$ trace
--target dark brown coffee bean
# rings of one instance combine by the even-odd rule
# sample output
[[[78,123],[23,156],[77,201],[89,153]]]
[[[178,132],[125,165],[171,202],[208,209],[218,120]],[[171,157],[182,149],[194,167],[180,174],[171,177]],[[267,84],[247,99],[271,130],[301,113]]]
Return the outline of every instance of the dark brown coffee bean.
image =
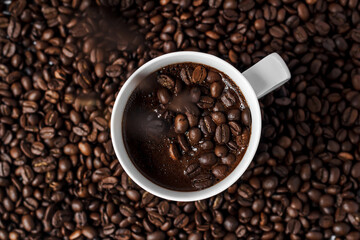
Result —
[[[289,234],[290,233],[294,234],[298,234],[301,228],[301,224],[300,221],[293,219],[292,219],[287,223],[285,232]]]
[[[197,175],[194,179],[193,177],[192,183],[195,188],[200,190],[208,187],[212,185],[214,180],[213,176],[209,173],[205,174],[203,174]]]
[[[212,168],[212,172],[213,174],[216,178],[221,180],[222,179],[226,177],[227,173],[227,169],[228,169],[227,165],[221,164],[219,164],[217,165]]]
[[[200,143],[200,148],[203,150],[210,150],[214,148],[214,145],[212,141],[208,140],[205,140],[207,141],[202,141],[204,142]]]
[[[350,200],[346,200],[342,203],[342,207],[345,212],[349,213],[353,213],[358,212],[359,208],[359,205],[354,201]]]
[[[157,92],[157,96],[159,100],[160,103],[165,104],[169,103],[169,102],[171,98],[169,93],[167,89],[163,88],[160,88]]]
[[[235,96],[234,96],[229,92],[227,92],[221,96],[222,103],[227,107],[228,107],[228,108],[232,106],[236,103],[236,99]]]
[[[220,158],[224,157],[226,156],[228,152],[228,148],[226,146],[220,145],[216,145],[215,149],[214,150],[215,155]]]
[[[106,75],[109,77],[119,77],[122,73],[122,69],[120,65],[115,64],[113,65],[107,66],[105,70]]]
[[[175,119],[174,126],[174,128],[176,133],[185,133],[187,130],[189,126],[188,120],[187,119],[184,115],[180,114],[178,114]]]
[[[261,30],[265,29],[266,25],[266,23],[264,19],[258,19],[254,22],[254,26],[256,30]]]
[[[76,53],[77,53],[77,49],[76,45],[71,43],[67,43],[67,45],[66,43],[62,49],[62,52],[66,57],[71,58],[75,57]]]
[[[199,161],[201,165],[208,166],[213,166],[215,163],[216,165],[217,159],[214,153],[206,153],[202,154],[199,158]]]
[[[226,123],[226,118],[224,114],[220,112],[214,112],[212,113],[211,114],[212,120],[216,123],[214,124],[220,125],[224,123]]]
[[[23,215],[21,219],[22,225],[23,225],[25,230],[29,232],[33,229],[34,229],[35,225],[35,223],[33,219],[30,215]]]
[[[175,143],[171,143],[169,146],[169,154],[171,159],[175,160],[179,160],[181,156],[180,157],[180,153],[178,149],[178,148]]]
[[[201,91],[200,88],[196,87],[194,87],[190,89],[190,98],[193,103],[197,103],[200,99],[201,95]]]
[[[38,104],[36,102],[32,101],[24,101],[22,105],[23,109],[23,113],[35,113],[38,109]]]
[[[191,81],[192,83],[201,84],[203,82],[207,75],[207,73],[206,69],[202,66],[198,65],[200,66],[197,66],[194,70],[192,74]]]
[[[97,237],[98,234],[95,228],[91,226],[86,226],[82,228],[82,232],[81,230],[83,236],[89,239],[93,239]]]
[[[3,161],[0,161],[0,177],[8,177],[10,174],[10,166],[7,162]]]
[[[56,167],[56,163],[55,159],[51,156],[46,156],[48,157],[41,157],[37,158],[32,161],[32,166],[35,172],[40,173],[48,172],[54,170]]]
[[[222,78],[221,77],[219,73],[214,71],[209,71],[207,75],[206,80],[207,82],[212,83],[219,81],[221,81]]]
[[[51,127],[45,127],[41,129],[40,130],[40,135],[42,139],[50,139],[54,138],[55,134],[55,129]]]
[[[278,178],[275,176],[269,176],[264,179],[262,183],[262,187],[265,189],[273,189],[277,187],[278,183]]]
[[[236,156],[234,154],[230,153],[229,154],[221,158],[221,161],[223,164],[230,165],[234,164],[236,160]]]
[[[164,233],[160,231],[154,231],[156,232],[149,233],[147,234],[147,238],[145,239],[150,240],[162,240],[166,239],[166,237],[165,233]]]
[[[179,134],[177,139],[180,146],[183,151],[186,152],[190,151],[190,146],[185,136],[186,135],[182,135],[182,133],[180,136]]]
[[[184,214],[181,214],[175,218],[174,221],[174,225],[176,228],[180,228],[180,229],[185,227],[189,222],[189,217]]]
[[[358,74],[357,74],[353,76],[352,79],[352,84],[355,90],[360,90],[360,75]]]
[[[208,96],[204,96],[200,97],[200,98],[197,104],[197,106],[198,106],[203,109],[209,108],[213,107],[214,103],[214,99]]]
[[[250,110],[251,109],[248,108],[244,109],[241,113],[241,119],[242,123],[246,125],[246,126],[250,126],[251,122],[251,117]]]
[[[210,116],[205,116],[205,117],[200,119],[200,124],[199,122],[200,128],[201,130],[205,137],[206,137],[210,136],[214,134],[216,129],[216,125],[212,120]]]
[[[223,124],[219,126],[216,129],[215,137],[216,141],[220,144],[226,144],[230,139],[230,129],[228,125],[227,124]]]
[[[244,129],[241,134],[242,135],[237,136],[236,139],[236,144],[240,147],[242,148],[248,146],[249,141],[250,137],[250,134],[248,129]]]
[[[240,120],[240,115],[241,117],[240,113],[241,114],[239,109],[230,109],[227,113],[227,117],[229,121],[236,121]]]
[[[224,88],[224,84],[220,82],[213,82],[212,84],[211,82],[210,88],[210,92],[212,97],[215,98],[219,97],[221,95]]]
[[[191,83],[192,74],[188,68],[182,68],[180,72],[180,76],[182,80],[186,85],[190,85]]]
[[[202,136],[201,137],[201,132],[199,128],[191,128],[188,132],[188,137],[191,144],[192,145],[196,145],[200,141]]]
[[[87,125],[83,123],[81,123],[77,126],[74,126],[73,129],[73,131],[76,135],[81,136],[88,136],[90,133],[90,127]],[[73,119],[76,121],[81,120],[79,119]],[[76,116],[73,117],[77,118]]]
[[[7,28],[7,33],[9,37],[13,39],[17,39],[20,35],[21,29],[21,24],[16,19],[12,17],[10,20],[9,24]]]
[[[332,230],[335,234],[337,236],[344,236],[349,233],[350,229],[350,226],[346,223],[342,222],[338,222],[333,225]]]
[[[242,130],[241,126],[237,123],[233,121],[231,121],[227,124],[229,124],[231,133],[235,136],[239,136],[242,132]]]
[[[106,177],[101,180],[101,187],[105,189],[110,189],[114,188],[117,184],[118,182],[117,178],[109,176],[110,177]]]
[[[175,86],[175,81],[173,79],[166,75],[159,75],[157,78],[158,83],[164,87],[170,90],[173,90]]]
[[[306,21],[307,21],[310,15],[308,10],[305,4],[303,3],[302,3],[298,5],[297,8],[298,14],[301,20]]]
[[[148,213],[148,218],[150,222],[156,226],[160,226],[164,224],[165,222],[165,221],[164,217],[160,215],[160,214],[156,212],[151,211],[149,212]]]
[[[284,31],[281,27],[277,26],[272,26],[269,30],[270,35],[274,37],[275,38],[283,38],[285,36],[285,32]]]
[[[189,125],[190,127],[194,127],[198,125],[199,119],[198,117],[194,115],[187,112],[185,113],[188,119]]]
[[[32,154],[37,155],[42,155],[44,152],[45,147],[43,143],[39,142],[34,142],[31,146],[31,150]]]
[[[192,178],[198,175],[199,173],[200,175],[201,170],[200,165],[197,163],[192,163],[194,164],[190,164],[186,169],[186,171],[185,169],[187,175],[191,178]]]

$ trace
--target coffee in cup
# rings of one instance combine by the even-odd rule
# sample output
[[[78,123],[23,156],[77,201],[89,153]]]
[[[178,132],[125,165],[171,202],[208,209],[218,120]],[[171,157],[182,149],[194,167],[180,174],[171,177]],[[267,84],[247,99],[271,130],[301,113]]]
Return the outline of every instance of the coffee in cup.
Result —
[[[246,151],[251,133],[251,113],[245,98],[240,90],[226,74],[206,65],[188,62],[165,66],[143,79],[132,93],[125,107],[122,128],[124,142],[126,150],[131,160],[138,170],[152,182],[165,188],[177,191],[194,191],[204,189],[214,185],[229,175],[239,163]]]

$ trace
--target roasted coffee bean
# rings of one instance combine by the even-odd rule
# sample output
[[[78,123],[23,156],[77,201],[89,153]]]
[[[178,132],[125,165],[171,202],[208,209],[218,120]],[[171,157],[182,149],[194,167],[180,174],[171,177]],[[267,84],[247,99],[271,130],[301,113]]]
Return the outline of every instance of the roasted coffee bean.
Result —
[[[173,79],[166,75],[159,75],[157,78],[158,83],[162,85],[164,87],[170,90],[173,90],[175,86],[175,81]]]
[[[0,161],[0,177],[8,177],[10,173],[10,166],[7,162],[3,161]]]
[[[178,148],[175,143],[171,143],[169,147],[169,154],[171,159],[175,160],[179,160],[180,158],[180,153],[178,149]]]
[[[222,164],[219,164],[215,166],[212,169],[212,173],[216,178],[221,180],[222,179],[226,176],[228,167],[226,165]]]
[[[120,65],[114,64],[116,65],[111,65],[106,67],[105,72],[108,77],[113,77],[111,78],[119,77],[122,73],[122,69]]]
[[[206,137],[210,136],[214,134],[216,129],[216,125],[212,120],[210,116],[205,116],[205,117],[200,119],[200,124],[199,122],[200,128],[201,130],[205,137]]]
[[[200,141],[202,136],[201,135],[201,130],[198,128],[191,128],[188,132],[188,137],[191,144],[192,145],[196,145]]]
[[[93,239],[97,237],[98,234],[95,228],[91,226],[86,226],[82,228],[82,232],[81,230],[83,236],[89,239]]]
[[[185,136],[183,135],[178,135],[178,138],[177,139],[180,146],[183,151],[186,152],[190,151],[190,146]]]
[[[209,71],[207,75],[206,80],[207,82],[212,83],[217,81],[221,81],[222,78],[221,77],[219,73],[214,71]]]
[[[183,114],[178,114],[175,119],[174,126],[176,134],[177,133],[185,133],[187,130],[189,126],[188,120],[187,120],[186,116],[182,115]]]
[[[22,224],[23,225],[25,230],[29,232],[33,229],[34,229],[35,225],[35,223],[33,219],[30,215],[23,215],[21,220]]]
[[[199,87],[192,87],[190,90],[190,98],[193,103],[197,103],[200,99],[201,95],[201,91]]]
[[[206,154],[202,154],[199,158],[199,161],[201,165],[207,166],[211,166],[215,164],[216,164],[217,160],[217,159],[214,153],[204,153]]]
[[[221,112],[215,112],[211,113],[212,120],[216,123],[214,124],[220,125],[226,123],[226,119],[225,115]]]
[[[332,230],[336,236],[344,236],[349,233],[350,229],[350,226],[346,223],[342,222],[338,222],[333,225]]]
[[[239,109],[230,109],[227,114],[227,119],[230,121],[236,121],[240,120],[240,115],[241,117],[240,113],[241,114]]]
[[[182,68],[180,72],[180,76],[182,80],[186,85],[190,85],[191,81],[192,74],[190,72],[188,68]]]
[[[32,166],[35,172],[40,173],[48,172],[54,170],[56,167],[56,163],[55,159],[51,156],[46,156],[48,157],[41,157],[37,158],[32,161]]]
[[[198,106],[203,109],[207,109],[213,107],[214,103],[214,99],[208,96],[204,96],[200,97],[200,98],[197,104],[197,106]]]
[[[207,75],[207,73],[206,69],[202,66],[197,66],[194,70],[192,74],[191,81],[193,83],[201,84],[203,82]]]
[[[212,150],[214,147],[214,145],[212,141],[208,140],[205,140],[207,141],[202,141],[204,142],[200,143],[200,148],[203,150]]]
[[[236,144],[240,147],[246,147],[248,143],[250,138],[250,134],[248,129],[244,129],[241,134],[242,135],[237,136],[236,139]]]
[[[45,127],[41,129],[40,132],[40,137],[44,139],[50,139],[54,138],[55,134],[55,129],[51,127]]]
[[[230,153],[229,154],[221,158],[221,161],[223,164],[230,165],[234,164],[236,160],[236,156],[234,154]]]
[[[194,164],[190,164],[186,169],[186,174],[191,178],[195,177],[196,176],[199,174],[200,174],[201,170],[200,165],[197,163],[192,163]]]
[[[169,103],[169,102],[171,98],[169,93],[167,89],[163,88],[162,88],[157,91],[157,96],[159,100],[160,103],[165,104]]]
[[[175,218],[174,221],[174,225],[176,228],[180,228],[180,229],[185,227],[189,222],[189,217],[184,214],[181,214]]]
[[[221,158],[226,156],[228,152],[228,148],[226,146],[220,145],[216,145],[215,150],[214,148],[214,152],[216,156]]]
[[[224,88],[224,87],[223,83],[219,82],[214,82],[210,85],[210,89],[211,95],[214,99],[215,98],[219,97],[221,95]]]
[[[240,125],[237,122],[231,121],[228,123],[230,128],[231,133],[235,136],[237,136],[241,135],[242,131],[242,129]]]
[[[44,151],[45,147],[43,143],[41,142],[34,142],[31,146],[31,150],[32,154],[36,155],[40,155],[44,154]]]
[[[251,116],[249,108],[244,109],[241,113],[241,119],[242,123],[246,125],[247,126],[249,126],[251,122]]]
[[[215,136],[216,141],[220,144],[226,144],[230,139],[230,129],[228,125],[226,124],[222,124],[218,126],[217,125]]]
[[[229,92],[227,92],[221,96],[222,104],[223,102],[224,106],[228,107],[228,108],[233,106],[236,102],[236,100],[235,96],[234,96]]]
[[[115,177],[109,176],[110,177],[106,177],[101,180],[101,187],[105,189],[111,189],[115,187],[117,185],[118,181]]]
[[[192,183],[195,188],[198,189],[203,189],[208,187],[212,185],[214,180],[213,176],[209,173],[207,174],[202,174],[198,175],[192,179]]]

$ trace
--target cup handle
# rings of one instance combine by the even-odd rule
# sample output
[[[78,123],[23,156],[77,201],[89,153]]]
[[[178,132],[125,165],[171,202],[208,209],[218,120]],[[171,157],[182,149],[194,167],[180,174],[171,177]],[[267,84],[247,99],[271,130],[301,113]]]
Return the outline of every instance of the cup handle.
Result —
[[[254,65],[245,71],[243,74],[250,84],[254,90],[258,99],[264,96],[277,88],[282,85],[290,79],[291,75],[289,70],[286,64],[279,54],[273,53],[264,58]]]

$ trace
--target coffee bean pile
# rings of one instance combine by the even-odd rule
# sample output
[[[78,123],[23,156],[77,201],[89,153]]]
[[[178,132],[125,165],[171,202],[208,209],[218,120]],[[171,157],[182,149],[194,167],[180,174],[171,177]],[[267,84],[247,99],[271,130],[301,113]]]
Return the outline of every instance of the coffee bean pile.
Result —
[[[16,0],[9,5],[0,2],[0,232],[0,239],[183,239],[328,239],[332,237],[351,240],[360,238],[359,186],[360,174],[360,17],[358,0],[342,0],[336,1],[314,0],[299,1],[291,0],[244,0],[240,2],[232,0],[162,0],[158,1],[128,0],[32,0]],[[242,71],[271,52],[279,52],[288,65],[293,76],[289,83],[260,100],[263,117],[262,139],[256,156],[250,167],[239,181],[224,192],[209,199],[189,203],[171,202],[155,197],[136,186],[123,171],[114,154],[109,133],[109,121],[116,94],[133,71],[150,59],[165,53],[179,50],[193,50],[211,53],[229,61]]]

